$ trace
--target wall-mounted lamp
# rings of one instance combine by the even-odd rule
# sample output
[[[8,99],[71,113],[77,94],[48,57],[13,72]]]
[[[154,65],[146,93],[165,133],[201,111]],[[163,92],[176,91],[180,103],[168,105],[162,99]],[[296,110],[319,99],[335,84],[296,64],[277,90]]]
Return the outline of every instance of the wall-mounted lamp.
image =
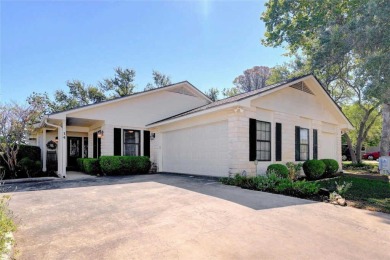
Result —
[[[56,136],[54,142],[58,143],[58,136]]]
[[[99,138],[103,138],[104,136],[104,131],[100,130],[97,132],[97,137]]]
[[[155,133],[151,133],[150,135],[150,139],[153,140],[155,139]]]

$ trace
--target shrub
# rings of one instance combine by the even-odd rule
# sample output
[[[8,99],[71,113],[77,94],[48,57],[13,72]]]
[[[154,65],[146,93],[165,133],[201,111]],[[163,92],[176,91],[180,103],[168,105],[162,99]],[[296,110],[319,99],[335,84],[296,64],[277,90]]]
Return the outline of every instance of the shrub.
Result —
[[[289,170],[288,169],[285,165],[281,164],[270,164],[267,169],[267,174],[274,172],[278,177],[283,178],[288,178],[289,174]]]
[[[303,163],[303,168],[304,172],[308,179],[312,180],[316,180],[321,178],[325,172],[325,167],[326,169],[325,163],[319,160],[308,160]]]
[[[77,158],[77,162],[78,170],[79,170],[83,172],[85,171],[84,167],[84,163],[83,163],[85,159],[89,159],[87,158]]]
[[[12,218],[12,213],[9,209],[8,206],[8,202],[10,198],[10,196],[2,196],[0,199],[0,256],[4,253],[9,253],[7,248],[6,247],[7,243],[12,243],[12,239],[9,235],[9,232],[12,232],[16,230],[16,226],[13,221]]]
[[[325,175],[329,176],[337,172],[339,168],[339,165],[337,161],[333,159],[323,159],[320,161],[324,162],[325,166]]]
[[[20,160],[26,157],[34,161],[41,161],[41,151],[40,147],[36,146],[24,145],[20,145],[17,157],[18,159],[19,160]]]
[[[18,165],[21,169],[29,178],[34,176],[41,171],[42,167],[42,163],[39,161],[34,161],[31,159],[27,157],[23,157],[18,163]]]
[[[99,159],[93,158],[85,158],[81,161],[83,161],[83,167],[85,172],[89,174],[99,174],[100,172],[100,170]]]
[[[286,164],[286,168],[287,166],[289,172],[289,176],[288,176],[290,180],[294,180],[298,179],[300,171],[302,168],[302,163],[298,163],[296,164],[292,162],[287,162]]]
[[[143,174],[148,172],[150,168],[151,163],[148,157],[144,156],[101,156],[100,159],[100,165],[102,172],[108,175],[116,175],[121,174],[119,175],[136,174]]]

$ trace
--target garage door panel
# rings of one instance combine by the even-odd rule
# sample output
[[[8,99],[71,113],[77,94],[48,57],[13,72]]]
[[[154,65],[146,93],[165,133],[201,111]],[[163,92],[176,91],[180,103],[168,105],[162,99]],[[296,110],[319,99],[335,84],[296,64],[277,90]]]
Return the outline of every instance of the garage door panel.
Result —
[[[185,173],[202,175],[223,176],[228,176],[228,140],[227,121],[217,123],[178,130],[164,133],[163,136],[163,170],[171,172]]]

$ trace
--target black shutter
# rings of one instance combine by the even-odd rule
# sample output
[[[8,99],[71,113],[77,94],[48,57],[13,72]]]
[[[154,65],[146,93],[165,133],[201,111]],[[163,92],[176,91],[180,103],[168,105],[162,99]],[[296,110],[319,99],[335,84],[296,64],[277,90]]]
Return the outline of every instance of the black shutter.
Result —
[[[122,145],[121,138],[121,132],[122,132],[120,128],[114,128],[114,156],[121,156],[121,149]]]
[[[300,128],[301,127],[297,126],[295,128],[295,161],[300,161]]]
[[[98,149],[98,141],[97,132],[96,132],[94,133],[93,134],[93,158],[97,158],[98,156],[97,151],[98,151],[97,147]]]
[[[97,151],[98,157],[96,158],[100,158],[101,154],[101,138],[97,138],[98,142]]]
[[[313,159],[318,159],[318,133],[317,129],[313,129]]]
[[[276,141],[275,153],[276,161],[282,161],[282,124],[280,123],[276,123],[276,129],[275,127],[276,133],[275,135]]]
[[[144,144],[143,142],[144,148],[144,156],[150,157],[150,131],[144,131]]]
[[[250,118],[249,121],[249,160],[251,161],[255,161],[256,159],[256,141],[257,143],[256,137],[257,133],[256,132],[256,120]]]

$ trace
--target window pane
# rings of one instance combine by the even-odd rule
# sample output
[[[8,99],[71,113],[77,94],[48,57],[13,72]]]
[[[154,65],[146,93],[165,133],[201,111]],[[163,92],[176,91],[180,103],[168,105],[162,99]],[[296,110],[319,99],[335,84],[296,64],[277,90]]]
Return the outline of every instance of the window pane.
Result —
[[[139,145],[137,144],[125,144],[124,147],[124,155],[129,156],[138,156],[139,154]]]
[[[300,129],[300,143],[303,144],[308,144],[308,129]]]

